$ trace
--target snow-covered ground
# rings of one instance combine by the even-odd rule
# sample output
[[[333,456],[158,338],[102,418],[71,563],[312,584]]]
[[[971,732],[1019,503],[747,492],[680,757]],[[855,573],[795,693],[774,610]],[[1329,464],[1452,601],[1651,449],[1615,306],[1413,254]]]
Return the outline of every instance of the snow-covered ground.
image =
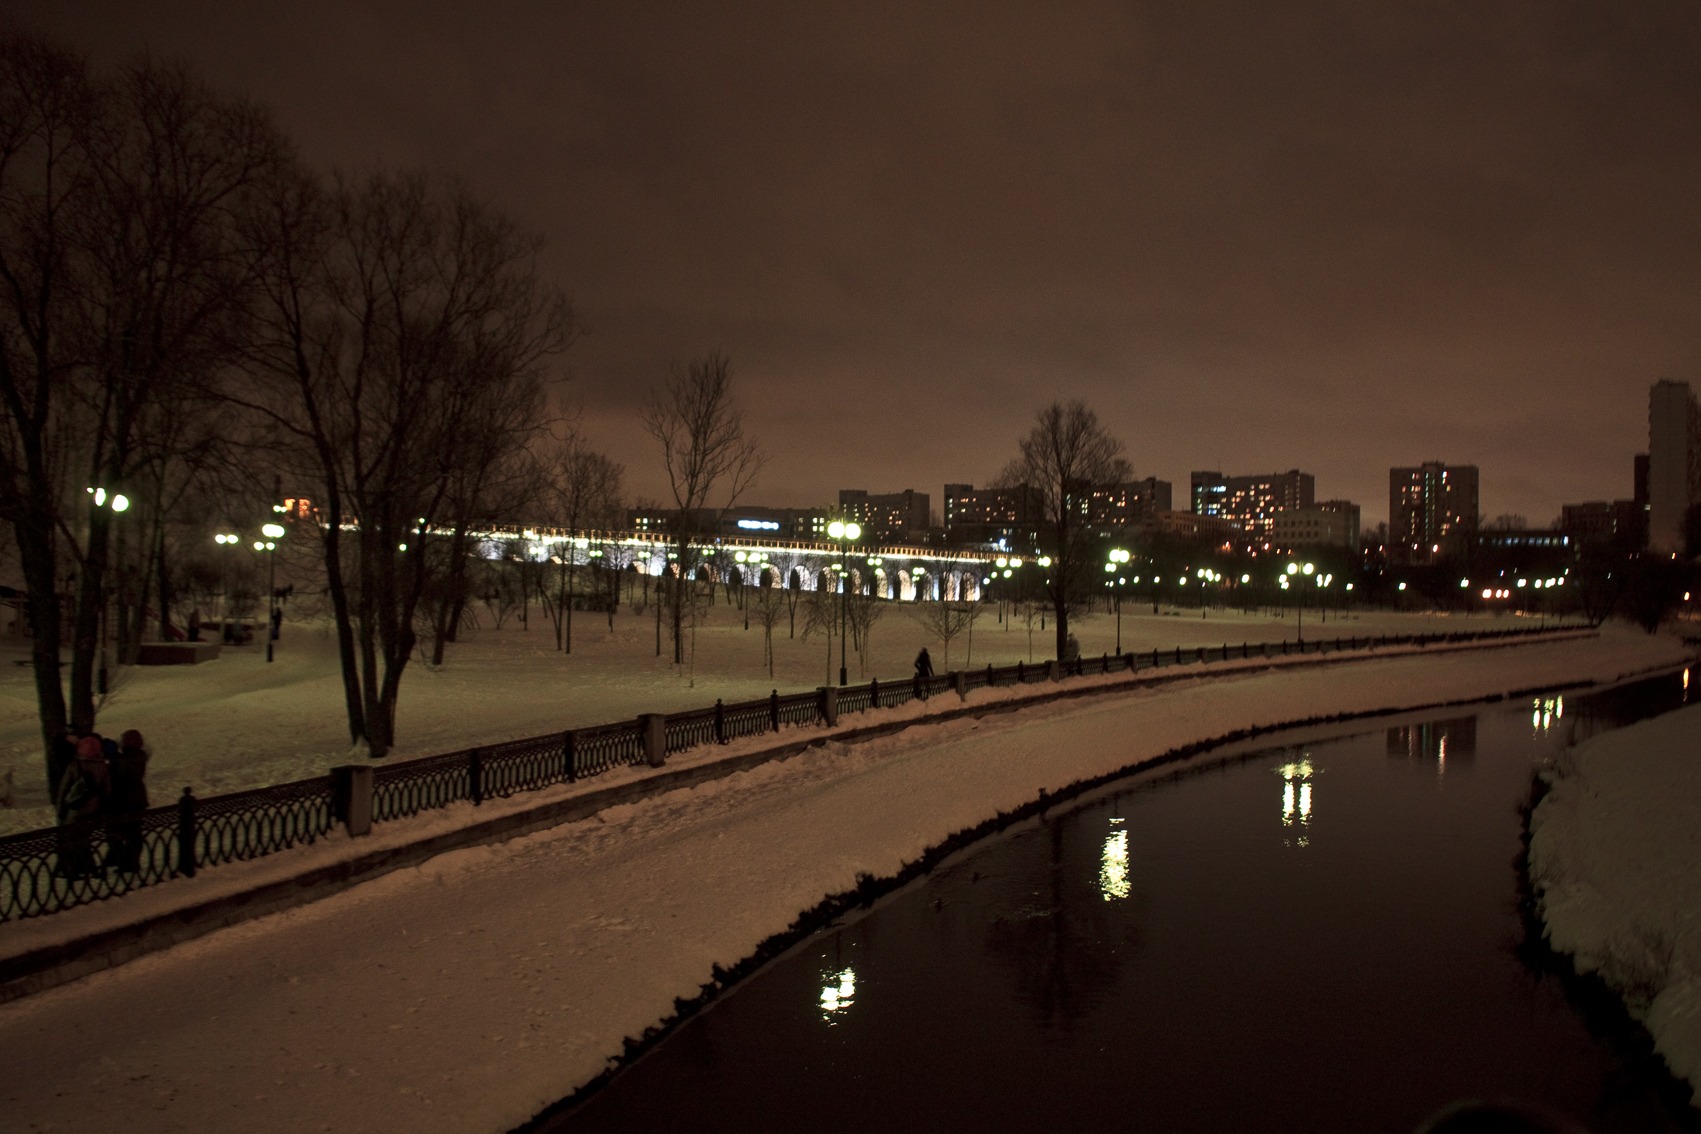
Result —
[[[1276,667],[915,728],[863,744],[829,743],[806,754],[501,844],[454,852],[314,904],[236,927],[0,1008],[0,1111],[10,1129],[445,1131],[505,1130],[598,1074],[629,1037],[672,1013],[675,997],[694,997],[716,964],[730,967],[827,895],[851,889],[860,874],[886,878],[950,835],[1037,797],[1209,736],[1286,720],[1432,704],[1543,685],[1606,680],[1676,662],[1687,653],[1677,641],[1609,627],[1600,638],[1367,661],[1327,668]],[[141,900],[229,884],[238,866],[134,896]],[[60,917],[113,917],[130,897]],[[405,836],[407,824],[385,825],[386,837]]]
[[[741,613],[720,602],[696,632],[695,665],[679,671],[656,653],[655,609],[640,615],[624,607],[611,631],[604,615],[576,613],[571,655],[556,651],[551,625],[535,607],[527,630],[511,618],[503,629],[470,630],[442,667],[411,663],[402,681],[395,760],[633,717],[642,712],[669,712],[818,686],[837,677],[838,641],[790,639],[786,620],[775,629],[776,674],[770,680],[763,662],[761,629],[745,629]],[[218,660],[198,665],[120,669],[96,723],[108,735],[139,728],[153,753],[150,775],[156,800],[170,800],[186,785],[201,796],[314,776],[351,758],[334,637],[327,620],[306,616],[299,602],[268,665],[262,643],[226,650]],[[52,825],[27,642],[0,641],[0,780],[10,768],[18,805],[0,811],[0,834]],[[1121,619],[1125,650],[1292,639],[1294,619],[1236,612],[1165,609],[1160,616],[1130,602]],[[1306,637],[1449,631],[1533,624],[1506,616],[1445,616],[1368,612],[1321,621],[1314,609],[1305,616]],[[1000,622],[991,604],[972,633],[952,642],[950,666],[1005,664],[1051,656],[1051,633],[1034,628],[1031,656],[1027,627]],[[893,604],[873,628],[867,676],[908,677],[916,650],[928,643],[939,671],[947,669],[945,654],[901,605]],[[1078,637],[1087,655],[1116,649],[1116,620],[1100,613],[1078,621]],[[852,680],[862,680],[854,652],[848,657]]]
[[[1579,971],[1597,973],[1647,1028],[1668,1065],[1694,1088],[1701,1088],[1701,704],[1586,740],[1566,753],[1548,775],[1550,789],[1533,814],[1530,872],[1552,947],[1572,956]]]

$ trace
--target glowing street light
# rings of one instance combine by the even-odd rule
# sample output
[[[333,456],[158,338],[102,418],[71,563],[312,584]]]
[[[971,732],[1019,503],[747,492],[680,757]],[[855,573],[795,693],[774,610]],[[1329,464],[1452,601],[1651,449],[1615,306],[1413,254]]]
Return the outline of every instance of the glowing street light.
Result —
[[[1315,564],[1308,562],[1302,564],[1291,562],[1286,565],[1286,575],[1296,582],[1300,582],[1299,576],[1310,577],[1316,574]],[[1299,595],[1296,624],[1296,638],[1299,644],[1303,647],[1303,615],[1305,591],[1303,585],[1296,587]],[[1285,588],[1287,580],[1283,580]]]
[[[277,627],[279,620],[276,602],[275,573],[275,550],[278,542],[285,534],[285,529],[277,523],[269,523],[262,526],[262,534],[267,538],[263,541],[255,541],[253,546],[256,551],[263,550],[268,554],[268,622],[266,630],[266,662],[271,663],[274,659],[274,641],[277,635]]]
[[[848,682],[845,636],[848,595],[848,574],[846,563],[848,544],[860,537],[862,530],[857,522],[835,520],[830,523],[827,530],[830,538],[839,543],[841,551],[840,571],[841,617],[840,631],[841,649],[841,662],[839,670],[839,685],[843,688]]]
[[[1121,628],[1120,623],[1122,586],[1125,578],[1118,572],[1131,560],[1131,552],[1120,548],[1112,548],[1108,554],[1108,561],[1105,566],[1106,572],[1115,576],[1114,583],[1107,581],[1107,586],[1112,587],[1116,614],[1116,653],[1121,656]]]

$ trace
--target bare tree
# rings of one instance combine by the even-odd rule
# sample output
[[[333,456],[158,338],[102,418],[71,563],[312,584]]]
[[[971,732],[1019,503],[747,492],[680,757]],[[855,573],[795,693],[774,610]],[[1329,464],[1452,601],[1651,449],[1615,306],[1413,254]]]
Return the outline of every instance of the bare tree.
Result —
[[[557,591],[552,604],[558,648],[570,654],[572,647],[572,609],[575,592],[575,575],[579,553],[577,544],[586,530],[613,526],[620,508],[623,467],[604,454],[593,450],[575,433],[557,442],[544,459],[551,468],[549,503],[554,524],[564,529],[568,538],[557,556]]]
[[[852,593],[846,596],[846,617],[851,644],[858,657],[860,676],[867,676],[868,655],[871,632],[887,610],[887,603],[865,594]]]
[[[1039,412],[1029,433],[1020,441],[1020,457],[1001,475],[1006,487],[1022,487],[1040,523],[1042,552],[1051,559],[1047,584],[1053,607],[1057,658],[1065,657],[1071,606],[1085,591],[1091,580],[1084,568],[1091,553],[1086,515],[1093,491],[1110,488],[1131,478],[1130,466],[1122,454],[1122,445],[1101,426],[1095,413],[1081,401],[1054,403]]]
[[[142,468],[159,448],[150,439],[186,406],[181,396],[224,362],[226,331],[241,307],[251,257],[233,220],[257,177],[277,160],[284,147],[264,113],[216,95],[181,69],[143,61],[109,81],[92,79],[81,59],[30,37],[0,34],[0,397],[6,407],[0,441],[0,511],[13,525],[28,591],[39,714],[51,777],[56,743],[67,725],[91,728],[95,717],[96,652],[108,604],[115,544],[121,537],[116,506],[150,490]],[[60,684],[59,653],[65,633],[58,604],[61,585],[73,591],[69,693]]]
[[[784,593],[776,588],[765,586],[756,586],[747,599],[747,611],[750,617],[763,631],[763,652],[764,660],[770,679],[774,674],[773,630],[789,607]]]
[[[677,575],[669,575],[667,594],[673,629],[674,664],[683,664],[682,620],[697,564],[696,546],[755,479],[767,459],[755,441],[744,434],[742,416],[733,399],[731,359],[719,352],[713,352],[676,370],[664,386],[652,391],[640,415],[645,428],[660,445],[674,505],[672,541]],[[713,521],[704,514],[713,508]]]
[[[278,177],[257,222],[267,241],[255,343],[247,352],[251,381],[228,392],[231,401],[261,417],[280,438],[276,456],[313,495],[337,630],[350,737],[377,759],[393,746],[399,684],[418,639],[415,618],[434,572],[460,555],[453,536],[466,531],[500,456],[545,424],[539,411],[546,364],[573,336],[566,298],[541,284],[533,262],[538,243],[507,218],[459,190],[438,190],[420,176],[378,176],[326,190],[300,173]]]
[[[920,602],[911,608],[911,615],[924,631],[940,642],[942,651],[942,671],[948,671],[950,666],[950,647],[953,640],[970,629],[981,613],[979,604],[942,601]]]

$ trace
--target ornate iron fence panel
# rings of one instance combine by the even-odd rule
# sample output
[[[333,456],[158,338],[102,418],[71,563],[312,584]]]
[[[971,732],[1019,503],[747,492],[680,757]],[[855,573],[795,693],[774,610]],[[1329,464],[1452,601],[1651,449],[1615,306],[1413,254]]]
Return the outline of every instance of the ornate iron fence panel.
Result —
[[[636,720],[570,730],[572,779],[596,775],[615,767],[643,763],[646,758],[641,730]]]
[[[66,910],[162,882],[177,874],[177,807],[168,806],[110,819],[96,819],[64,828],[54,826],[0,838],[0,921],[12,921]],[[134,859],[123,860],[130,851]]]
[[[195,809],[195,854],[197,865],[215,865],[260,857],[304,843],[311,843],[332,829],[332,785],[329,775],[198,800]]]
[[[516,793],[535,790],[561,782],[569,777],[565,762],[565,734],[556,733],[548,735],[507,742],[480,751],[480,776],[481,798],[502,798]]]
[[[373,820],[379,822],[402,818],[471,798],[470,755],[467,750],[377,767],[374,772],[373,795]]]
[[[724,735],[727,740],[766,733],[772,731],[769,699],[723,706]]]
[[[781,724],[802,725],[812,725],[820,719],[820,696],[815,693],[802,693],[778,697],[778,717]]]
[[[882,687],[877,679],[870,684],[840,688],[837,695],[837,711],[842,715],[852,713],[861,713],[873,706],[875,692]]]
[[[669,753],[679,752],[695,746],[714,743],[717,739],[715,733],[715,713],[712,708],[681,712],[667,715],[664,722],[665,732],[665,750]]]

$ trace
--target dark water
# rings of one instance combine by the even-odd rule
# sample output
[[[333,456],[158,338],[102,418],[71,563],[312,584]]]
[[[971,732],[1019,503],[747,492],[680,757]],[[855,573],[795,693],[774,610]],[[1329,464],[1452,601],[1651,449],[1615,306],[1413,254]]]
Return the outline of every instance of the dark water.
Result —
[[[1504,1095],[1548,1106],[1603,1132],[1697,1128],[1644,1065],[1591,1033],[1556,978],[1539,976],[1520,960],[1515,861],[1532,768],[1568,740],[1675,707],[1687,697],[1685,676],[1587,696],[1538,698],[1476,712],[1392,719],[1367,732],[1208,756],[1179,772],[1136,779],[977,845],[856,919],[805,941],[684,1026],[550,1128],[576,1131],[879,1130],[1409,1131],[1451,1100]]]

